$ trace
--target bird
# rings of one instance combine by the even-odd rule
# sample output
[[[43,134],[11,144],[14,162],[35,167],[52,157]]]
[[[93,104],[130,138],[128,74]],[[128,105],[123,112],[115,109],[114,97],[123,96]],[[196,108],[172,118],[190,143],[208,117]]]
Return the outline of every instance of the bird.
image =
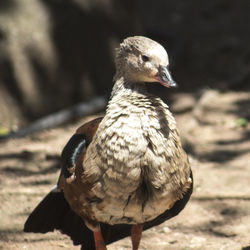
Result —
[[[108,244],[131,235],[132,250],[138,250],[141,239],[142,231],[162,223],[178,214],[185,206],[189,200],[193,189],[193,177],[188,157],[182,146],[175,119],[169,109],[159,96],[153,94],[148,91],[148,83],[159,84],[169,88],[178,86],[170,74],[168,54],[162,45],[152,39],[142,36],[134,36],[124,39],[116,50],[114,84],[104,116],[95,119],[82,125],[72,136],[62,151],[61,158],[61,170],[57,184],[37,206],[25,221],[24,232],[35,232],[45,233],[56,229],[69,236],[75,245],[80,244],[82,249],[89,250],[106,250]]]

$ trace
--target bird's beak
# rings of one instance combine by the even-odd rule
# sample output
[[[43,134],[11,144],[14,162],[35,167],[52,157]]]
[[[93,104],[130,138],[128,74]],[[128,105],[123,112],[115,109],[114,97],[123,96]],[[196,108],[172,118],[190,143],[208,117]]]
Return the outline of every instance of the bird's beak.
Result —
[[[173,80],[171,75],[167,67],[165,66],[160,65],[158,71],[158,72],[155,77],[155,80],[160,83],[164,86],[167,87],[177,87],[177,83]]]

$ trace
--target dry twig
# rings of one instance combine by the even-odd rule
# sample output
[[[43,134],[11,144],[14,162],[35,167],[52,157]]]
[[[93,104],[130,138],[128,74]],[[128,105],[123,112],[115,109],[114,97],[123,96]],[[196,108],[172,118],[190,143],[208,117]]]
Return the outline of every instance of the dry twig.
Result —
[[[88,102],[83,102],[66,109],[60,111],[41,118],[35,121],[26,127],[20,129],[5,136],[0,138],[0,140],[4,140],[12,138],[18,138],[26,136],[36,132],[55,127],[63,124],[77,118],[84,116],[89,115],[102,110],[106,106],[106,102],[107,102],[105,97],[101,96],[102,97],[97,97],[93,99]]]

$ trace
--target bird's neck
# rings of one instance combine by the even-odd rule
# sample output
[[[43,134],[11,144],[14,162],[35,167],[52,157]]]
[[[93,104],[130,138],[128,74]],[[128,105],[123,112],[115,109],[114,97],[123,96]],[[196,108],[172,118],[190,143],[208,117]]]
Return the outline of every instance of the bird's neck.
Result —
[[[123,77],[119,77],[121,78],[116,79],[108,106],[107,105],[106,115],[111,116],[118,115],[122,113],[123,114],[129,110],[129,113],[135,113],[139,112],[140,116],[145,113],[149,114],[156,111],[160,109],[164,110],[168,109],[168,107],[159,97],[152,94],[147,91],[146,83],[133,83],[126,81]],[[165,110],[164,112],[165,115]]]
[[[118,95],[121,96],[132,96],[136,97],[137,95],[140,96],[145,95],[143,96],[148,96],[149,94],[147,91],[147,89],[145,83],[142,82],[138,83],[134,83],[127,80],[123,77],[115,77],[115,82],[112,91],[111,95],[111,99],[116,96]]]

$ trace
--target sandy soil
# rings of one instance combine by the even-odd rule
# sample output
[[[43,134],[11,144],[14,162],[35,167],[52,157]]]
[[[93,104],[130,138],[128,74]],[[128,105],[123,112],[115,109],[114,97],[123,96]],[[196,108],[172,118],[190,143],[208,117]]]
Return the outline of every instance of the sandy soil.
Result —
[[[194,192],[191,200],[183,212],[177,217],[143,233],[143,236],[140,249],[156,249],[160,250],[171,249],[226,249],[230,250],[243,249],[250,249],[250,129],[250,124],[244,118],[250,119],[250,92],[228,92],[222,93],[212,90],[205,90],[196,95],[179,93],[174,95],[173,102],[171,109],[175,114],[184,145],[190,157],[194,174],[195,186]],[[0,249],[80,249],[79,245],[74,247],[69,238],[57,232],[45,234],[28,234],[22,232],[24,222],[31,211],[56,182],[59,171],[59,154],[64,145],[77,126],[87,120],[83,119],[77,123],[39,133],[27,138],[11,140],[0,145]],[[108,249],[112,250],[131,249],[130,239],[126,238],[109,246]]]

